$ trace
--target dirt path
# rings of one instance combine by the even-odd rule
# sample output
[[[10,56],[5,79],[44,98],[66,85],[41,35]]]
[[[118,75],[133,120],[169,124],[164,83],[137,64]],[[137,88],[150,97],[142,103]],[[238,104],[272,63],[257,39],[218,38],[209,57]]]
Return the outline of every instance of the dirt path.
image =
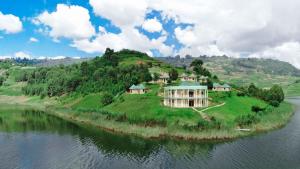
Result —
[[[206,108],[202,110],[197,110],[197,109],[193,107],[192,109],[200,114],[201,117],[206,120],[209,121],[211,120],[209,116],[203,112],[212,108],[223,106],[227,103],[224,102],[224,103],[214,106]]]
[[[212,108],[224,106],[226,103],[224,101],[224,103],[210,107],[206,108],[200,111],[203,112]]]

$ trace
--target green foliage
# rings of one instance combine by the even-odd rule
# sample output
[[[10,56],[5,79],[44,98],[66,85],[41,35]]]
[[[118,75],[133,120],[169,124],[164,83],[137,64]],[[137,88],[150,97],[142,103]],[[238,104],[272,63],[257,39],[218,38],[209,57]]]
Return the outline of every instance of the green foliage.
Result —
[[[156,72],[153,74],[153,80],[156,81],[158,80],[160,75]]]
[[[238,116],[235,120],[235,122],[240,126],[246,126],[260,122],[259,121],[259,119],[256,115],[252,114],[246,114],[248,115],[244,115]]]
[[[253,83],[248,87],[247,92],[247,93],[249,96],[256,97],[265,101],[269,103],[275,103],[274,105],[276,105],[275,101],[279,104],[284,100],[284,93],[281,87],[277,85],[273,85],[271,89],[267,90],[268,89],[261,89],[257,88]]]
[[[203,61],[200,59],[196,59],[192,61],[190,65],[192,67],[201,67],[203,65]]]
[[[251,109],[251,111],[257,113],[265,110],[265,108],[261,108],[260,106],[252,106]]]
[[[171,71],[169,73],[170,80],[174,81],[178,79],[178,73],[176,69],[171,69]]]
[[[2,86],[5,80],[6,79],[2,76],[0,76],[0,86]]]
[[[107,93],[107,92],[103,94],[101,101],[104,106],[111,104],[113,101],[113,95],[109,93]]]
[[[275,107],[279,107],[280,103],[279,102],[275,100],[271,100],[270,103],[271,106]]]
[[[115,52],[108,48],[102,57],[97,57],[89,61],[67,66],[46,67],[40,68],[24,74],[20,74],[20,80],[29,82],[23,90],[25,94],[34,95],[40,95],[45,93],[49,96],[60,96],[64,94],[68,94],[74,92],[84,94],[107,92],[113,95],[125,91],[133,84],[137,84],[143,82],[148,82],[152,80],[151,74],[149,73],[148,64],[140,64],[118,65],[122,58],[123,59],[129,58],[133,56],[140,58],[147,58],[151,60],[146,54],[134,51],[127,50],[123,50],[119,52]]]
[[[269,91],[267,96],[267,100],[270,101],[278,101],[280,104],[284,99],[284,93],[282,88],[278,85],[273,85],[271,89]]]

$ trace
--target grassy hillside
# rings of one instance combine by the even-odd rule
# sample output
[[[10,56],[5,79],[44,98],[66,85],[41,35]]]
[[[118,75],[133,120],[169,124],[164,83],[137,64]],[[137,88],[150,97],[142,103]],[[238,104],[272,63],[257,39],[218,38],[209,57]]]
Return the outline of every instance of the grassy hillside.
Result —
[[[213,108],[208,110],[204,112],[215,117],[220,120],[226,122],[225,124],[229,126],[235,126],[234,121],[238,116],[245,115],[253,113],[251,110],[252,105],[253,106],[266,107],[267,105],[268,104],[263,101],[252,97],[245,96],[241,97],[237,96],[235,92],[234,92],[229,96],[222,96],[221,97],[222,93],[214,92],[210,92],[209,94],[212,98],[213,101],[217,101],[219,103],[226,103],[222,106]]]
[[[297,85],[293,84],[296,80],[300,79],[300,71],[290,64],[286,62],[268,59],[257,59],[253,58],[251,59],[231,58],[222,56],[216,57],[200,57],[204,62],[205,67],[218,76],[222,80],[228,83],[234,84],[240,86],[246,86],[252,83],[259,87],[264,88],[268,88],[275,84],[282,86],[288,96],[294,95],[299,95],[300,97],[300,92],[293,93],[293,89],[297,89]],[[170,64],[177,66],[189,66],[190,64],[195,58],[190,57],[184,58],[174,57],[176,58],[158,58],[158,59]]]
[[[296,96],[300,96],[300,82],[296,82],[291,84],[290,84],[286,86],[285,87],[285,94],[290,97]]]

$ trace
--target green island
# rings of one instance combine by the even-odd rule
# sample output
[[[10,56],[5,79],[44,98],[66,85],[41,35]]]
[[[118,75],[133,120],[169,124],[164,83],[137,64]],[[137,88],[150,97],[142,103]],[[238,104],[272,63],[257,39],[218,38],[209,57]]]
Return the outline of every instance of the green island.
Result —
[[[189,67],[177,67],[148,56],[144,53],[125,49],[118,52],[107,49],[103,56],[71,65],[60,65],[49,67],[37,67],[33,65],[4,61],[0,61],[0,112],[17,112],[23,110],[38,110],[79,124],[90,125],[111,132],[134,135],[145,138],[169,138],[191,140],[217,140],[238,138],[278,128],[284,126],[293,114],[294,109],[292,105],[284,100],[284,94],[290,96],[296,96],[300,85],[298,81],[288,84],[284,90],[278,85],[273,85],[268,88],[259,88],[260,84],[251,83],[243,86],[238,83],[231,83],[210,69],[206,69],[206,64],[201,60],[194,60]],[[194,102],[187,102],[187,107],[179,107],[170,106],[166,98],[166,88],[172,86],[180,86],[189,84],[205,86],[204,90],[208,97],[202,103]],[[8,114],[0,115],[0,122],[5,118],[12,118]],[[185,77],[193,79],[188,83],[181,83]],[[205,80],[198,83],[199,78]],[[202,106],[195,106],[197,103]]]

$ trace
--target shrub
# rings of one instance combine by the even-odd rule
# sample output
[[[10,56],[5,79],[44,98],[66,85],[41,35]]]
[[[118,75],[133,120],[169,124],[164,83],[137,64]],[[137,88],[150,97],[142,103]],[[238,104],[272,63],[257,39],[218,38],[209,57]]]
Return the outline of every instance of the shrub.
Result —
[[[274,107],[279,107],[280,103],[278,101],[274,100],[272,100],[272,102],[271,100],[269,104]]]
[[[238,91],[237,96],[242,97],[246,96],[245,95],[245,93],[243,92],[239,92]]]
[[[236,123],[240,126],[246,126],[259,122],[259,120],[256,116],[252,114],[247,114],[249,115],[244,115],[238,116],[235,120]]]
[[[265,109],[266,108],[262,108],[258,106],[252,106],[251,109],[251,111],[257,113],[261,111],[264,111]]]
[[[5,80],[5,78],[1,76],[0,77],[0,86],[2,86]]]
[[[101,103],[105,106],[111,104],[113,101],[113,95],[109,93],[104,93],[102,99],[101,98]]]

